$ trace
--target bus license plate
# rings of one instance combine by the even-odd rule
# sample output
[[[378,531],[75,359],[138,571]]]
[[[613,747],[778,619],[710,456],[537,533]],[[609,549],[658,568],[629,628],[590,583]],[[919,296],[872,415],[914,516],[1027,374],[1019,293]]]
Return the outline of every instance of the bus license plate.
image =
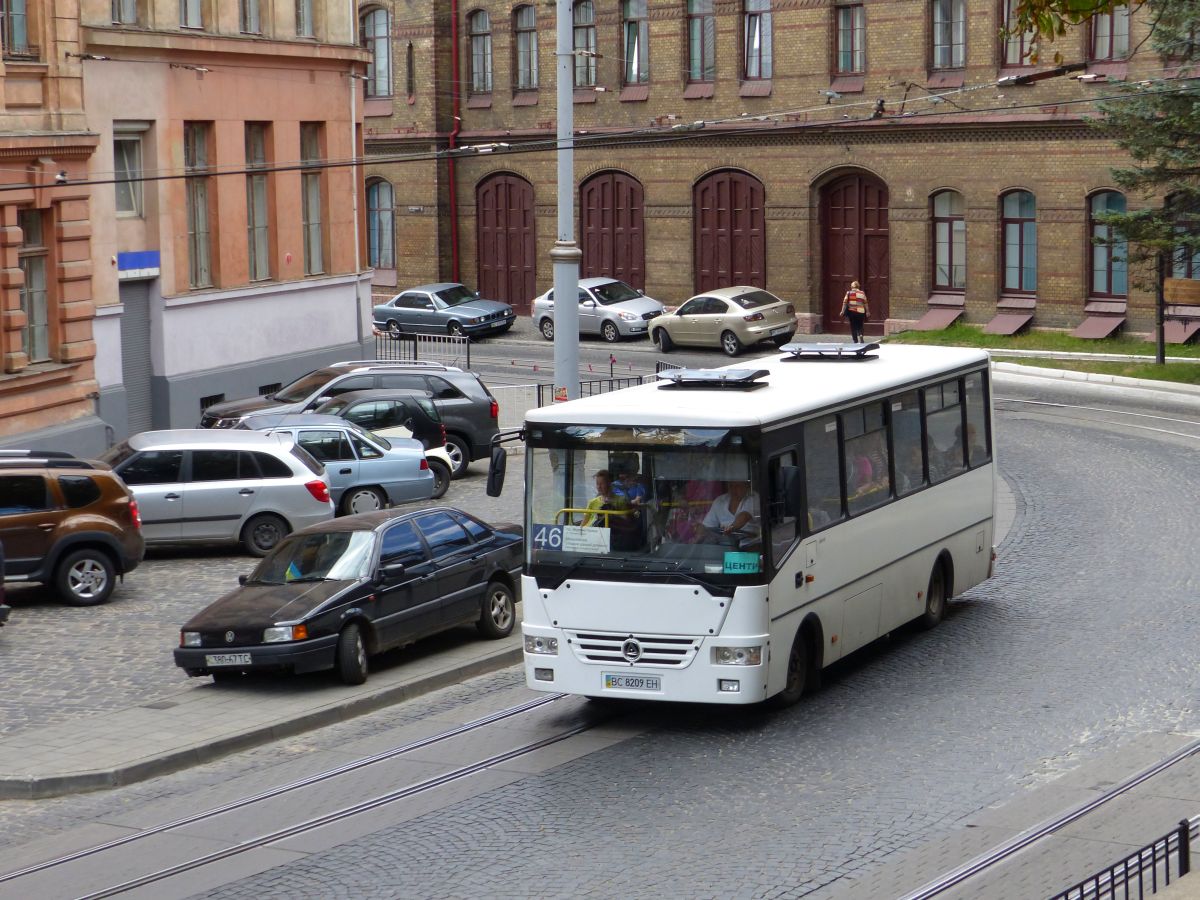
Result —
[[[604,689],[656,691],[661,691],[661,678],[657,676],[626,675],[603,673]]]
[[[205,662],[206,666],[220,666],[251,665],[251,654],[247,653],[236,653],[234,654],[209,654],[205,656]]]

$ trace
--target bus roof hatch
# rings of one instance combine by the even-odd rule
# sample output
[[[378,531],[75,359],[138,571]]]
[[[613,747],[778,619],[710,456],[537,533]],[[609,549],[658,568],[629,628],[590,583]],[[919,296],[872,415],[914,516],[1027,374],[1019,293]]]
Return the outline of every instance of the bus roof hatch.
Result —
[[[856,362],[878,358],[869,351],[880,349],[878,344],[873,342],[867,343],[790,343],[779,348],[796,360],[806,360]]]
[[[659,372],[658,377],[669,383],[659,385],[664,389],[733,389],[748,390],[764,387],[766,383],[757,381],[769,375],[769,371],[764,369],[690,369],[683,368]]]

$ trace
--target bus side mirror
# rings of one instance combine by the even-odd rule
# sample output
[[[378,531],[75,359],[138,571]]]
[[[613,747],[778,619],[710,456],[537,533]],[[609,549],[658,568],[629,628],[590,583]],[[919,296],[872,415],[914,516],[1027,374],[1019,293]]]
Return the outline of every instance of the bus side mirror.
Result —
[[[802,513],[801,504],[801,471],[799,467],[793,466],[781,466],[779,472],[780,478],[779,491],[784,510],[786,516],[792,518],[800,518]]]
[[[490,463],[487,480],[486,492],[489,497],[499,497],[502,492],[505,478],[506,468],[507,452],[505,448],[497,446],[493,448]]]

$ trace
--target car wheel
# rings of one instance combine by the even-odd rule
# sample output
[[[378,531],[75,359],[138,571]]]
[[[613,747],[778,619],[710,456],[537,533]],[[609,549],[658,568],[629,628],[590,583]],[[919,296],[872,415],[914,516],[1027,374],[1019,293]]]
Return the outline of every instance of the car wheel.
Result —
[[[262,557],[269,553],[290,530],[286,522],[281,518],[273,514],[260,514],[249,520],[242,529],[241,542],[245,550],[252,556]]]
[[[490,639],[498,639],[508,636],[513,630],[516,618],[514,595],[508,586],[498,581],[491,581],[487,586],[482,603],[481,616],[477,623],[477,627],[481,634]]]
[[[352,622],[343,629],[338,637],[336,655],[336,667],[340,680],[346,685],[362,685],[368,678],[368,661],[366,647],[359,624]]]
[[[546,340],[551,341],[554,339],[554,327],[553,320],[546,318],[540,321],[539,328],[540,332]]]
[[[937,625],[943,620],[945,613],[947,596],[945,570],[940,560],[934,566],[927,589],[925,610],[918,620],[919,627],[923,629],[931,629]]]
[[[439,460],[429,460],[429,466],[434,475],[434,489],[430,499],[439,499],[445,495],[448,489],[451,478],[450,468],[445,464]]]
[[[794,334],[772,338],[771,341],[777,348],[782,348],[793,340]]]
[[[721,346],[724,352],[729,356],[736,356],[742,351],[743,345],[736,335],[731,331],[726,330],[721,334]]]
[[[776,708],[784,708],[796,704],[805,693],[809,664],[809,656],[807,639],[803,631],[797,630],[789,655],[786,682],[782,691],[770,698],[770,705]]]
[[[621,337],[619,329],[613,321],[605,321],[601,328],[601,335],[604,340],[609,343],[615,343],[620,341]]]
[[[378,488],[361,486],[348,489],[343,496],[341,504],[341,510],[343,514],[355,514],[380,510],[386,506],[386,497]]]
[[[456,435],[447,435],[445,447],[453,465],[452,478],[459,478],[464,474],[471,460],[470,447],[464,439]]]
[[[389,319],[387,323],[387,332],[392,339],[397,339],[401,337],[402,333],[402,329],[399,322],[394,319]]]
[[[450,336],[462,336],[463,332],[462,325],[456,321],[450,321],[447,326],[447,331]]]
[[[58,562],[54,580],[57,592],[62,600],[71,606],[90,606],[102,604],[108,600],[115,586],[115,568],[110,558],[101,550],[88,548],[69,553]]]
[[[665,327],[661,327],[654,332],[654,340],[657,345],[661,353],[670,353],[674,346],[674,343],[669,333]]]

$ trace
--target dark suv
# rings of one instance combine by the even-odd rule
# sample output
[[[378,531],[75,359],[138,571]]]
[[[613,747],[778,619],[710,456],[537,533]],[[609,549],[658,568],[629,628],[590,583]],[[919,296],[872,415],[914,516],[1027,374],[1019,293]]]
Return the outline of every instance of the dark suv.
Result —
[[[52,585],[65,602],[79,607],[107,602],[115,586],[115,579],[136,568],[143,558],[145,546],[136,502],[125,483],[104,463],[77,459],[67,454],[55,452],[0,450],[0,537],[6,558],[3,578],[11,582],[39,582]]]
[[[205,409],[200,425],[204,428],[232,428],[238,426],[247,415],[266,412],[278,413],[312,411],[336,396],[352,391],[380,389],[420,390],[430,392],[446,430],[446,447],[454,466],[453,477],[461,476],[472,460],[489,457],[492,438],[498,433],[498,402],[476,374],[436,363],[375,361],[367,360],[338,362],[312,371],[272,394],[218,403]]]

